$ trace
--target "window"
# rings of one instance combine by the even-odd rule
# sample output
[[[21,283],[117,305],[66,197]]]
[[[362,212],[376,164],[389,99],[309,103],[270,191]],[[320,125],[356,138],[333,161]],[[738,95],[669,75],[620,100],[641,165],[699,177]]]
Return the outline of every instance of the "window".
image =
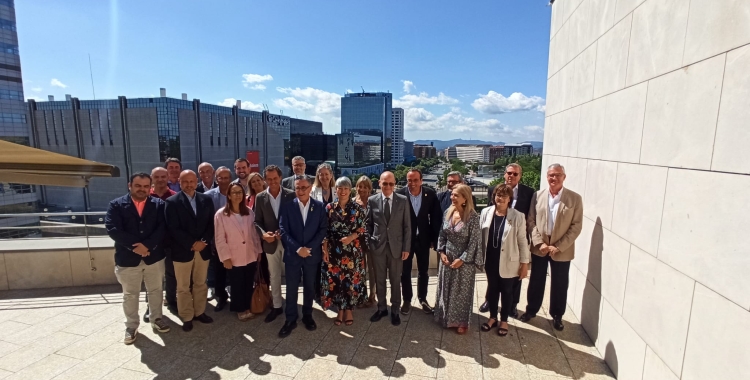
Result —
[[[2,52],[10,54],[19,55],[19,52],[18,45],[10,44],[2,42],[0,42],[0,52]]]
[[[213,116],[210,112],[209,115],[209,120],[210,138],[210,145],[213,146],[214,137],[213,134]]]
[[[54,110],[51,111],[52,124],[55,141],[56,145],[59,145],[59,142],[56,131],[56,122],[55,117]]]
[[[92,112],[90,108],[88,111],[88,112],[90,127],[89,125],[90,132],[91,142],[95,147],[95,142],[94,135],[92,119]]]
[[[62,134],[63,138],[64,145],[67,145],[67,139],[65,133],[65,120],[64,116],[63,111],[60,111],[61,127]]]
[[[14,8],[14,1],[12,0],[0,0],[0,5],[3,5],[12,8]]]
[[[26,123],[26,115],[24,114],[6,113],[0,113],[0,122],[15,123]]]
[[[109,140],[110,146],[113,146],[113,139],[111,123],[111,116],[110,109],[107,109],[106,113],[107,119],[107,125],[109,137]]]
[[[15,100],[19,100],[23,101],[24,100],[23,93],[20,91],[6,90],[0,90],[0,99]]]
[[[47,116],[46,111],[43,111],[44,123],[46,138],[48,147],[49,146],[51,145],[50,141],[48,128],[47,123]]]
[[[16,23],[10,20],[4,19],[0,19],[0,29],[8,30],[16,32]],[[0,4],[2,4],[2,1],[0,1]]]

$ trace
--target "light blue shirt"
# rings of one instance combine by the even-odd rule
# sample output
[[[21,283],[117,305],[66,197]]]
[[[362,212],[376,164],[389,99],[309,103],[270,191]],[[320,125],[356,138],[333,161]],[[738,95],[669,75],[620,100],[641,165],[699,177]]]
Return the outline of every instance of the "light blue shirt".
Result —
[[[204,194],[210,197],[213,203],[216,212],[217,211],[226,206],[227,200],[226,196],[220,192],[219,187],[215,187],[205,192]]]
[[[415,215],[418,216],[421,208],[422,196],[422,190],[420,186],[420,191],[418,195],[414,196],[411,192],[407,190]],[[417,229],[416,233],[419,234],[418,226]]]
[[[192,197],[183,192],[189,200],[191,206],[194,212],[194,215],[198,216],[197,215],[197,208],[196,204],[195,195]]]
[[[181,190],[181,188],[179,182],[172,183],[171,181],[168,181],[168,187],[172,190],[176,192],[180,192]]]

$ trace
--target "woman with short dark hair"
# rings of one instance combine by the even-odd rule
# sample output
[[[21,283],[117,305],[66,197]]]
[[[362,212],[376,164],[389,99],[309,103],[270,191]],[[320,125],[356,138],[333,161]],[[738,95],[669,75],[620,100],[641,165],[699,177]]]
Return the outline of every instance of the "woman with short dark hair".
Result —
[[[482,212],[480,220],[482,231],[482,244],[485,267],[488,284],[487,295],[487,302],[491,318],[481,326],[482,331],[486,332],[497,326],[499,336],[506,336],[508,332],[508,317],[513,306],[513,290],[517,282],[527,277],[530,254],[526,233],[526,225],[524,214],[511,208],[513,200],[513,190],[507,183],[496,186],[493,192],[494,206],[487,207]],[[501,298],[502,306],[500,312],[500,320],[498,325],[498,303]]]

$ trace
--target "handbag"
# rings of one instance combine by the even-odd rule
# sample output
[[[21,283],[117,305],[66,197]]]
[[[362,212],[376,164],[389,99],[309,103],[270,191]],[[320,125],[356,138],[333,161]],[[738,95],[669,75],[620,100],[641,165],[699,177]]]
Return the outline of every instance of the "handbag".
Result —
[[[272,301],[272,297],[267,283],[263,277],[262,264],[261,266],[262,258],[262,253],[257,261],[258,265],[257,268],[255,286],[252,297],[251,304],[251,312],[256,315],[264,313],[268,307],[270,307]]]

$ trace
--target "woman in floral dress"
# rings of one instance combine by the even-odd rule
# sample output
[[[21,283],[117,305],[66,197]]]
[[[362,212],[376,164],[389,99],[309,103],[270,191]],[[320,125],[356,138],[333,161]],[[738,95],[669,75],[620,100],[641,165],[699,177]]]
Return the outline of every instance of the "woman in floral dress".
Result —
[[[366,266],[362,249],[358,237],[365,233],[365,223],[366,215],[361,206],[351,199],[352,182],[346,177],[341,177],[335,183],[336,193],[338,199],[326,206],[329,217],[329,226],[323,254],[324,264],[322,269],[321,294],[320,301],[324,309],[338,309],[338,316],[334,322],[337,326],[344,322],[347,326],[353,323],[352,308],[367,301],[367,291],[365,279]]]
[[[446,328],[457,328],[457,334],[464,334],[467,330],[472,313],[472,306],[474,297],[475,277],[476,269],[484,264],[484,258],[481,245],[482,233],[479,222],[479,216],[474,210],[471,188],[465,185],[457,185],[452,191],[451,198],[452,204],[446,211],[442,228],[439,237],[437,250],[440,256],[438,283],[434,315],[436,321]]]

